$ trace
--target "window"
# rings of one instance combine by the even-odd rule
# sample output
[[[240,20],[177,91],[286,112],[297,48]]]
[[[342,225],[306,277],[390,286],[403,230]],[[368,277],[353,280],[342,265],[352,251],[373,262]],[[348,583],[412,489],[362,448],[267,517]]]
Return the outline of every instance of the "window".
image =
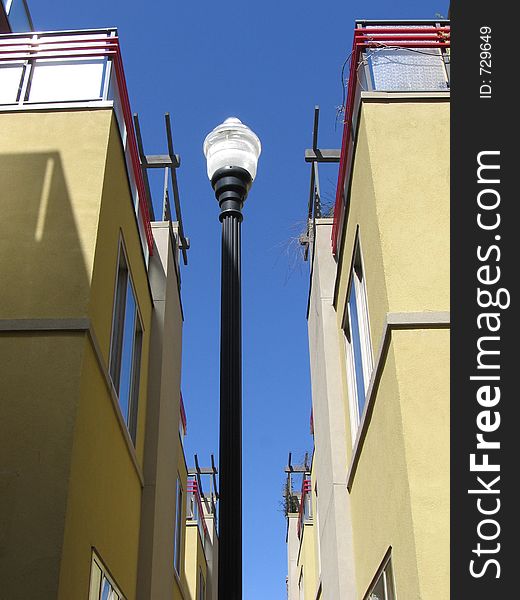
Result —
[[[199,580],[198,599],[196,600],[205,600],[206,596],[205,589],[205,582],[202,570],[203,569],[199,568]]]
[[[116,392],[118,396],[120,408],[132,440],[135,445],[137,426],[137,415],[140,373],[142,338],[142,327],[132,282],[122,244],[120,245],[114,307],[109,371]]]
[[[383,567],[381,568],[379,574],[376,578],[375,583],[372,585],[364,599],[365,600],[395,600],[395,592],[391,560],[389,557],[383,562]]]
[[[179,476],[177,479],[176,496],[175,521],[174,544],[174,566],[177,573],[180,577],[181,544],[182,536],[182,495],[183,495],[181,482]]]
[[[124,597],[108,573],[107,570],[97,555],[93,552],[91,567],[90,589],[89,594],[89,600],[125,600]]]
[[[349,394],[352,435],[353,442],[355,440],[358,426],[364,410],[366,395],[373,367],[373,363],[368,314],[368,308],[361,254],[359,243],[356,243],[353,264],[347,297],[347,301],[343,327],[346,343],[347,365],[347,374]]]

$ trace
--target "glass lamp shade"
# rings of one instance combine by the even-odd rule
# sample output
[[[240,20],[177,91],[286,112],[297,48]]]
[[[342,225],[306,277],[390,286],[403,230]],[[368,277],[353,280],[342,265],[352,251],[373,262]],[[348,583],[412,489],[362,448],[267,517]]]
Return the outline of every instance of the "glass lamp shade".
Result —
[[[256,175],[258,159],[261,152],[261,144],[257,135],[237,118],[230,117],[208,134],[203,145],[203,149],[207,162],[207,173],[210,180],[218,169],[225,167],[240,167],[248,171],[253,181]]]

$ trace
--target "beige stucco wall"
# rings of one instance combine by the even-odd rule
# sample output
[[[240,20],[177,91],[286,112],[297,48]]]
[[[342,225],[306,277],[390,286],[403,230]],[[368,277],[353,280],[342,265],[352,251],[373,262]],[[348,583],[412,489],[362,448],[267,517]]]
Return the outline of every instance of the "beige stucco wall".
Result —
[[[146,439],[143,471],[145,483],[143,491],[141,525],[138,591],[137,600],[159,599],[172,599],[172,590],[175,585],[173,546],[175,530],[176,473],[182,447],[179,440],[181,347],[182,341],[182,318],[178,285],[168,222],[158,222],[151,224],[156,246],[154,254],[150,257],[149,274],[154,306],[151,324],[150,355],[146,428]]]
[[[362,599],[387,549],[392,545],[392,558],[398,598],[448,599],[449,568],[449,333],[447,329],[414,326],[408,329],[391,331],[388,351],[382,358],[380,383],[376,390],[373,412],[359,455],[359,461],[351,486],[351,500],[357,592]],[[449,101],[392,101],[386,100],[363,102],[357,141],[347,225],[339,258],[339,277],[335,298],[347,435],[350,439],[350,427],[345,348],[341,327],[343,319],[356,232],[359,231],[366,285],[373,356],[377,358],[388,313],[425,313],[424,320],[428,322],[428,314],[449,311]],[[351,463],[353,440],[347,439],[347,463]]]
[[[287,586],[287,600],[299,600],[298,585],[298,563],[299,541],[297,531],[298,513],[288,513],[287,518],[287,533],[286,537],[288,566],[287,573],[287,578],[286,582]]]
[[[202,502],[208,534],[205,538],[204,550],[206,562],[206,595],[205,600],[218,600],[218,535],[216,527],[216,516],[212,511],[212,507],[211,498],[206,497]]]
[[[336,265],[331,252],[332,219],[317,219],[312,250],[312,275],[308,316],[308,328],[314,427],[314,450],[312,468],[312,484],[316,535],[318,572],[322,584],[323,598],[341,598],[345,600],[355,600],[354,558],[349,499],[345,483],[347,471],[347,446],[350,442],[350,430],[347,437],[345,409],[342,393],[341,363],[338,354],[339,336],[336,313],[333,304],[334,285],[336,280]]]

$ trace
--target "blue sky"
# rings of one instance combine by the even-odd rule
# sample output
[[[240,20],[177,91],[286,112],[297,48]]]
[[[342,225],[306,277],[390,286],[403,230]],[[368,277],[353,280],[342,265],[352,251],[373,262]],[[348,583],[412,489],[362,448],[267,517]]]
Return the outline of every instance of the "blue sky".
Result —
[[[146,153],[165,153],[164,112],[171,113],[175,150],[182,157],[178,177],[185,231],[191,242],[188,267],[182,269],[182,290],[185,318],[183,340],[183,392],[188,419],[187,458],[190,466],[197,451],[201,465],[208,465],[210,453],[218,453],[220,282],[220,227],[217,204],[207,177],[202,147],[205,135],[228,116],[238,116],[258,134],[263,146],[257,177],[244,209],[243,236],[243,280],[244,600],[284,600],[286,571],[285,522],[280,507],[284,468],[289,450],[297,459],[312,448],[309,423],[311,401],[306,324],[308,264],[302,261],[297,238],[304,228],[309,186],[309,167],[303,159],[305,149],[311,146],[314,105],[321,107],[319,144],[323,149],[340,147],[341,126],[335,127],[336,107],[342,103],[341,66],[350,52],[354,19],[428,19],[447,14],[449,0],[400,1],[367,3],[292,1],[239,2],[235,0],[183,2],[116,0],[79,3],[68,0],[31,0],[30,7],[37,30],[118,26],[132,110],[139,113]],[[334,199],[337,171],[334,165],[320,170],[322,193],[326,202]]]

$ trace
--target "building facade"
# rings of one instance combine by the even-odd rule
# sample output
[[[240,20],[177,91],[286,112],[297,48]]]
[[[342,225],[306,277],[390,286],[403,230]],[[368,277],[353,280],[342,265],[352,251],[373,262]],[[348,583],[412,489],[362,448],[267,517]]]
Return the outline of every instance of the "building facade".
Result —
[[[0,490],[0,596],[13,600],[25,598],[54,599],[207,599],[217,570],[206,566],[216,560],[218,540],[214,529],[205,554],[194,554],[188,503],[189,478],[182,442],[186,426],[180,386],[183,314],[180,290],[180,252],[186,249],[181,223],[172,222],[168,206],[155,221],[130,107],[116,29],[33,34],[9,21],[18,5],[26,10],[25,2],[3,2],[0,44],[0,202],[2,209],[0,232]],[[198,518],[203,523],[213,517],[209,513]]]
[[[358,21],[355,28],[336,202],[333,216],[322,218],[315,204],[309,226],[311,269],[308,317],[314,439],[314,454],[305,485],[312,496],[313,514],[307,517],[299,502],[298,528],[288,519],[288,552],[296,566],[289,575],[289,599],[393,600],[400,599],[440,600],[449,598],[449,99],[449,22],[376,22]],[[307,537],[313,538],[314,552],[306,551]]]

